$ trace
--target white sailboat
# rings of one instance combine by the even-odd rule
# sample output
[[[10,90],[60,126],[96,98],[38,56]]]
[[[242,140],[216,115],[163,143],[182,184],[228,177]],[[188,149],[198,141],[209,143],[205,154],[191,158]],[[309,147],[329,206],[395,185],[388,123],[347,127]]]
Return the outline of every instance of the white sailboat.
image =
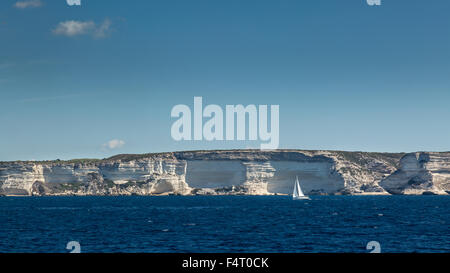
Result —
[[[304,195],[301,189],[299,181],[297,175],[296,179],[293,192],[293,200],[310,200],[310,198],[309,197]]]

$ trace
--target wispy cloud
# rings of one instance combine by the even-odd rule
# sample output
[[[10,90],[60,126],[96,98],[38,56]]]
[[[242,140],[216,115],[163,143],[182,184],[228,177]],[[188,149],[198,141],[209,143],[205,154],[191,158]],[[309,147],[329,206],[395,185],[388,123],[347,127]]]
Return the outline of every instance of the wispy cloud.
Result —
[[[26,0],[24,1],[17,1],[14,5],[14,7],[21,9],[31,8],[35,8],[39,7],[43,5],[43,2],[39,0]]]
[[[126,143],[122,140],[117,139],[113,139],[102,145],[103,149],[106,150],[111,150],[118,149],[124,146],[125,144]]]
[[[81,22],[83,21],[72,21],[74,20],[70,21],[60,22],[57,27],[53,30],[53,33],[57,35],[69,36],[69,37],[86,34],[94,29],[95,25],[95,23],[91,21]]]
[[[107,36],[110,32],[111,27],[112,23],[109,19],[105,19],[100,26],[97,27],[94,32],[94,37],[99,38],[103,38]]]
[[[60,22],[52,32],[56,35],[66,36],[69,37],[73,37],[83,35],[90,35],[96,38],[105,38],[110,32],[112,23],[109,19],[105,19],[101,24],[97,24],[92,21],[78,21],[72,20]]]

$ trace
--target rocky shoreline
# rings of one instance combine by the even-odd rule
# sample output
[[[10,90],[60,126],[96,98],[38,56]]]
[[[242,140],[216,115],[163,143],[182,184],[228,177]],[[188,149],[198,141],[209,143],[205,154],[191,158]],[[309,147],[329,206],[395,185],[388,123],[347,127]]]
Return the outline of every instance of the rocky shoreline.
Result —
[[[30,161],[0,162],[0,196],[81,196],[98,195],[102,196],[115,195],[263,195],[290,194],[295,176],[299,176],[302,189],[309,195],[387,195],[391,194],[426,195],[437,194],[447,196],[450,192],[450,152],[381,153],[331,151],[281,150],[271,151],[249,150],[226,150],[224,151],[194,151],[132,155],[119,155],[101,160],[82,160],[34,162]]]

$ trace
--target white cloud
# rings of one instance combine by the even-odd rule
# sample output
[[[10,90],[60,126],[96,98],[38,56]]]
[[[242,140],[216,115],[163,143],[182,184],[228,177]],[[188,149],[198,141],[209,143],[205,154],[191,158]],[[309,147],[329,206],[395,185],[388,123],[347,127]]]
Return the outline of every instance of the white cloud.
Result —
[[[14,7],[21,9],[30,8],[36,8],[41,6],[44,4],[39,0],[27,0],[23,1],[17,1],[14,5]]]
[[[110,20],[106,19],[99,25],[98,25],[92,21],[77,21],[71,20],[62,22],[61,21],[53,31],[54,35],[60,35],[70,37],[81,35],[91,35],[96,38],[104,38],[109,34],[110,30],[112,24]]]
[[[108,143],[103,144],[103,148],[111,150],[120,148],[124,146],[125,144],[126,143],[122,140],[114,139],[107,142]]]
[[[53,30],[53,33],[57,35],[69,36],[70,37],[78,35],[82,35],[87,33],[91,31],[95,28],[95,23],[91,21],[81,22],[83,21],[75,21],[71,20],[71,21],[60,22],[57,27]]]

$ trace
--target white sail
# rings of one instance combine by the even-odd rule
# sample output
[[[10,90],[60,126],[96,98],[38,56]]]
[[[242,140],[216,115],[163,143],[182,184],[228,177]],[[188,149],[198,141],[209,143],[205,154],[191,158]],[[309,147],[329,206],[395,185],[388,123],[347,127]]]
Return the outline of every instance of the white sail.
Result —
[[[294,185],[293,196],[293,198],[295,198],[299,196],[298,192],[297,181]]]
[[[301,189],[299,181],[297,175],[296,179],[293,192],[293,199],[310,199],[304,195]]]

